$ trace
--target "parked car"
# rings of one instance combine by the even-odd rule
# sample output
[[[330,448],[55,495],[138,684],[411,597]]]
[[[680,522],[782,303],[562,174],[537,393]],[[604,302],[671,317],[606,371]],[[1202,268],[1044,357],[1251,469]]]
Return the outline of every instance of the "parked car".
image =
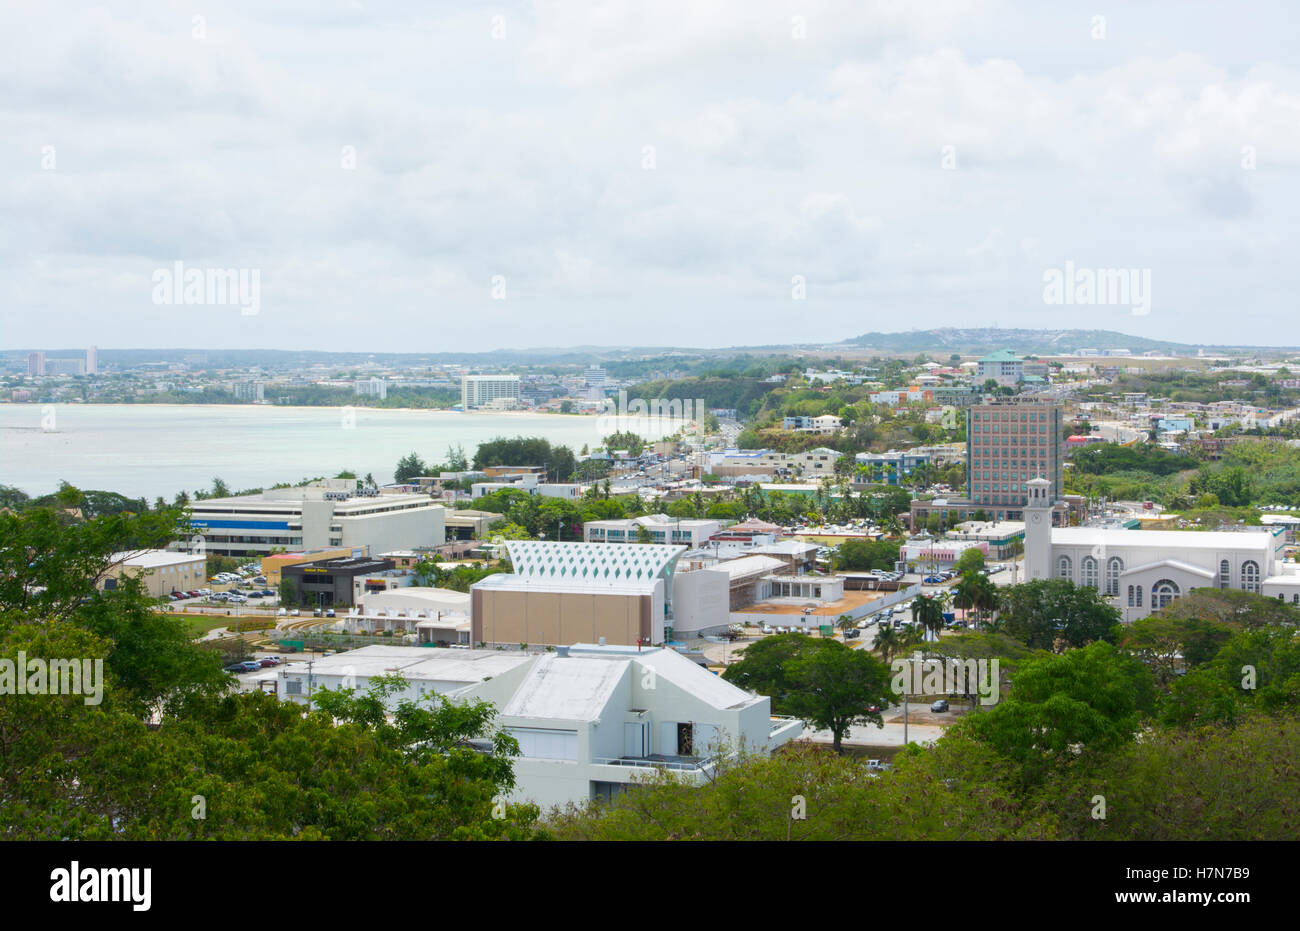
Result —
[[[930,708],[931,712],[936,713],[945,713],[949,711],[949,704],[947,700],[942,699],[934,701]]]
[[[299,609],[295,608],[290,610],[290,616],[296,617],[300,615]]]
[[[324,615],[328,618],[336,618],[336,613],[334,609],[327,609]]]
[[[258,575],[252,579],[255,584],[266,585],[268,580],[265,576]]]
[[[280,608],[277,613],[277,617],[285,617],[289,614],[285,608]]]
[[[323,617],[323,610],[319,607],[313,610],[313,617]]]
[[[281,660],[276,657],[267,657],[260,660],[259,665],[262,668],[268,668],[275,667],[281,664]]]

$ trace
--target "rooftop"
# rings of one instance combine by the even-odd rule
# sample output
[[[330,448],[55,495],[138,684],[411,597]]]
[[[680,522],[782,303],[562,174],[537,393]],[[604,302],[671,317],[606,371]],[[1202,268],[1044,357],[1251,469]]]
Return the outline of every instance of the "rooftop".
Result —
[[[111,557],[113,565],[120,565],[147,569],[175,565],[183,562],[206,561],[206,556],[174,551],[154,549],[139,551],[127,551],[116,553]]]

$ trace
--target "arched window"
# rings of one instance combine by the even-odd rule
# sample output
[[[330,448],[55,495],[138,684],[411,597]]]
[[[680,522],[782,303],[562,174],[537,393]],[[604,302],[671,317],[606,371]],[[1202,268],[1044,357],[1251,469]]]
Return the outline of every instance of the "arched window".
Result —
[[[1162,579],[1155,584],[1151,591],[1151,606],[1153,610],[1163,608],[1180,595],[1180,590],[1176,583],[1167,579]]]
[[[1130,585],[1127,589],[1127,604],[1130,608],[1134,606],[1135,591],[1134,586]]]
[[[1057,567],[1058,577],[1064,579],[1072,579],[1072,561],[1069,556],[1062,555],[1058,559]]]
[[[1106,595],[1115,597],[1119,595],[1119,579],[1123,569],[1123,560],[1118,557],[1112,557],[1107,561],[1106,574]]]
[[[1095,558],[1090,555],[1082,559],[1081,568],[1081,585],[1096,588],[1098,584],[1098,564]]]
[[[1141,607],[1143,604],[1143,590],[1141,585],[1136,587],[1135,607]]]
[[[1219,572],[1219,583],[1221,589],[1228,589],[1230,585],[1230,562],[1225,559],[1220,561]]]
[[[1260,572],[1258,564],[1250,560],[1243,562],[1241,567],[1242,589],[1250,592],[1259,593],[1260,589]]]

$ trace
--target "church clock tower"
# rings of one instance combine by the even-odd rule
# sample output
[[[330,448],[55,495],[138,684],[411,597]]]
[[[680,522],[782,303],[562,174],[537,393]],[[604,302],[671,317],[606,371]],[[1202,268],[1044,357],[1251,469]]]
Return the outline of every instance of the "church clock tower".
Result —
[[[1046,478],[1038,477],[1026,482],[1028,498],[1024,513],[1026,526],[1024,547],[1025,551],[1024,562],[1026,581],[1050,578],[1052,521],[1051,483]]]

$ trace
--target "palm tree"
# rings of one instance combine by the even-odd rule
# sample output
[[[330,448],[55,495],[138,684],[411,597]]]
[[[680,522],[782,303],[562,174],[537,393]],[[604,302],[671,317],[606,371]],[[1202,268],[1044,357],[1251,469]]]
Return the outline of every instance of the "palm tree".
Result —
[[[952,587],[952,602],[955,607],[963,611],[963,618],[967,616],[966,612],[973,608],[975,603],[974,595],[976,584],[973,578],[979,574],[972,571],[965,572]]]
[[[912,616],[922,627],[927,634],[933,634],[936,638],[944,623],[944,602],[947,596],[943,593],[937,593],[932,596],[918,596],[912,600]]]
[[[877,631],[874,641],[874,649],[880,653],[884,662],[888,663],[891,657],[903,649],[902,641],[897,630],[892,627],[882,627]]]
[[[855,626],[854,620],[849,615],[841,615],[837,621],[837,625],[841,630],[846,631]]]

